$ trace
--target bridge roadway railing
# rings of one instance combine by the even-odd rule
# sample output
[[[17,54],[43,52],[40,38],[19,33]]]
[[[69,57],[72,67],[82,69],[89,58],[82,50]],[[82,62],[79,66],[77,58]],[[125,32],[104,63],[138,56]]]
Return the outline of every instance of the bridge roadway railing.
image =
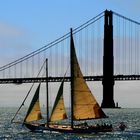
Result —
[[[39,77],[37,78],[8,78],[0,79],[0,84],[15,84],[30,83],[39,83],[40,81],[42,82],[46,82],[46,78],[48,81],[49,82],[61,82],[63,78],[64,77],[47,77],[49,78],[43,77]],[[136,80],[140,80],[140,75],[114,75],[114,80],[117,81]],[[84,76],[84,79],[87,81],[101,81],[103,80],[103,76]],[[65,77],[65,82],[70,82],[70,77]]]

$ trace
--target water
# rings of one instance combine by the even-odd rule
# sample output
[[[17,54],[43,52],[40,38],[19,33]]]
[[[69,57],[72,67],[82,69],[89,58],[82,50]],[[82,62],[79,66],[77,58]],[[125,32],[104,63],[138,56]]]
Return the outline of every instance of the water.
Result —
[[[98,140],[113,140],[111,139],[118,140],[140,140],[140,109],[106,109],[104,110],[105,112],[109,117],[109,119],[103,120],[113,124],[114,130],[113,132],[103,133],[83,135],[74,134],[70,134],[52,133],[47,132],[41,133],[34,133],[25,128],[20,125],[16,124],[11,124],[10,120],[16,111],[16,109],[14,108],[0,108],[0,140],[23,140],[21,139],[28,140],[53,140],[93,140],[91,139]],[[128,128],[124,131],[123,132],[118,129],[118,126],[119,122],[123,122],[127,123]]]

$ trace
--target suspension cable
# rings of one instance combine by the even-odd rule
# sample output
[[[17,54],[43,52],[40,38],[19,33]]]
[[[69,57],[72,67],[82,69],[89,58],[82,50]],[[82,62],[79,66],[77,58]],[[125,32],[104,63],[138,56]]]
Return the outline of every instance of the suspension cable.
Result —
[[[2,71],[11,67],[26,60],[27,59],[28,59],[48,49],[59,43],[68,38],[69,38],[70,34],[70,32],[66,34],[50,43],[46,45],[35,51],[34,51],[31,53],[23,57],[16,60],[1,67],[0,66],[0,71]],[[92,24],[98,20],[102,17],[105,15],[103,15],[104,11],[102,12],[93,18],[86,22],[80,26],[78,27],[73,30],[73,34],[74,34],[82,30],[88,26]]]
[[[140,25],[140,23],[136,21],[126,17],[113,11],[112,11],[114,15],[118,16],[129,21],[134,23],[138,25]]]

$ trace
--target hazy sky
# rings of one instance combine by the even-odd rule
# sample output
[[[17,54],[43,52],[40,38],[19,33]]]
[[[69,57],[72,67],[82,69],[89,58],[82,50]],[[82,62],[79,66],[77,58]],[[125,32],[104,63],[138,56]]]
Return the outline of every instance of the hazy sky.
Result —
[[[63,35],[68,32],[70,27],[77,27],[88,20],[105,10],[105,9],[112,10],[125,16],[133,19],[140,22],[140,7],[139,9],[140,1],[138,0],[78,0],[0,0],[0,55],[1,57],[0,62],[0,66],[4,66],[3,65],[29,53],[45,45]],[[140,95],[140,82],[117,82],[115,88],[115,102],[119,102],[122,107],[140,107],[140,101],[139,103]],[[0,106],[14,105],[18,106],[27,92],[28,88],[24,85],[23,86],[7,85],[1,85],[0,94]],[[102,85],[95,83],[95,94],[100,103],[102,99]]]

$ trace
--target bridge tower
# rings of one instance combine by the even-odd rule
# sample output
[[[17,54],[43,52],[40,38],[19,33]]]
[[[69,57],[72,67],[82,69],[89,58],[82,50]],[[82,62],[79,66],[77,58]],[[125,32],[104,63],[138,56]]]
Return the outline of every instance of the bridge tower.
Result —
[[[101,106],[101,107],[106,108],[113,108],[115,107],[114,98],[114,80],[113,76],[114,72],[114,63],[113,46],[113,22],[112,11],[105,10],[107,11],[105,11],[104,28],[104,46],[103,63],[103,82],[102,80],[103,88],[103,100]]]

